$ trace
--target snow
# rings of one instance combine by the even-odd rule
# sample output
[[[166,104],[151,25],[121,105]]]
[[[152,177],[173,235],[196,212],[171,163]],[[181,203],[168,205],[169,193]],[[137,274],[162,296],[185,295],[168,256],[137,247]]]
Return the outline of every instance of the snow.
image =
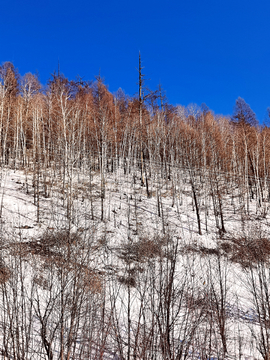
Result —
[[[212,347],[212,353],[207,355],[209,359],[231,358],[252,359],[262,358],[258,350],[261,327],[250,280],[251,272],[237,261],[232,262],[220,247],[221,243],[239,237],[268,236],[269,216],[259,216],[256,201],[250,203],[250,214],[244,218],[240,208],[244,206],[237,200],[231,205],[231,194],[223,194],[223,204],[226,233],[221,237],[217,229],[212,206],[204,184],[199,194],[202,235],[198,235],[198,227],[188,175],[183,171],[179,176],[179,168],[172,169],[174,181],[181,180],[176,187],[177,192],[173,204],[172,180],[157,178],[149,182],[152,196],[148,198],[145,186],[141,186],[139,173],[126,173],[120,167],[113,173],[106,173],[106,188],[104,204],[104,220],[101,221],[100,172],[92,174],[91,184],[87,169],[73,171],[71,196],[68,185],[62,187],[61,178],[52,176],[48,171],[47,178],[51,180],[50,197],[44,198],[41,181],[39,204],[40,220],[37,219],[37,207],[34,203],[33,173],[2,167],[0,192],[1,214],[1,234],[2,258],[12,276],[2,287],[5,301],[1,303],[0,322],[8,321],[6,300],[17,301],[21,307],[25,296],[25,312],[19,316],[32,317],[32,322],[28,318],[28,329],[31,339],[28,351],[36,352],[35,359],[43,358],[45,346],[42,340],[42,320],[47,321],[47,337],[52,339],[52,352],[57,357],[60,350],[59,312],[61,308],[66,317],[64,327],[65,336],[69,336],[72,323],[72,310],[68,304],[59,304],[62,285],[67,300],[85,301],[91,296],[93,308],[85,315],[81,314],[76,320],[77,329],[74,354],[81,352],[85,326],[91,325],[96,336],[91,350],[84,348],[86,358],[95,357],[105,343],[103,358],[120,359],[117,335],[122,343],[123,354],[127,355],[128,329],[130,325],[132,343],[136,340],[136,333],[141,326],[149,332],[154,323],[158,329],[158,319],[151,319],[159,309],[159,294],[165,295],[164,284],[159,283],[160,278],[165,282],[167,277],[159,271],[174,250],[178,240],[177,260],[175,272],[175,298],[170,310],[175,319],[172,336],[187,352],[187,358],[204,358],[202,345],[210,326],[205,317],[205,302],[187,313],[186,298],[189,293],[191,302],[216,295],[224,295],[225,319],[228,353],[224,355],[218,325],[213,325],[215,336]],[[56,244],[49,249],[54,255],[45,255],[37,250],[33,250],[34,245],[43,249],[44,234],[58,234],[67,230],[72,234],[77,234],[81,239],[76,246],[72,245],[72,257],[67,258],[67,246]],[[105,303],[106,315],[111,322],[115,322],[106,339],[97,336],[102,322],[100,307],[96,305],[101,300]],[[93,274],[89,278],[91,290],[80,297],[73,288],[76,269],[81,271],[77,281],[83,286],[86,268]],[[126,246],[137,252],[134,246],[141,241],[152,241],[154,247],[149,250],[151,254],[122,254]],[[188,341],[192,329],[190,324],[198,321],[192,345]],[[207,318],[215,321],[219,310],[213,307]],[[62,258],[69,271],[55,270]],[[14,254],[14,249],[24,244],[25,255]],[[162,214],[158,214],[157,195],[159,191]],[[27,330],[21,330],[20,341],[27,339]],[[160,261],[157,248],[168,254]],[[12,290],[12,286],[22,286],[17,295]],[[134,284],[128,286],[129,279],[134,275]],[[148,283],[156,286],[153,292],[149,290]],[[55,256],[53,264],[49,263],[49,256]],[[128,311],[130,311],[131,324],[128,324]],[[269,331],[266,325],[264,331],[266,337]],[[226,289],[220,290],[220,281]],[[163,328],[165,319],[159,319]],[[142,341],[137,351],[142,351]],[[77,311],[86,311],[84,306]],[[140,313],[144,307],[144,318]],[[11,342],[4,340],[12,348]],[[157,240],[165,239],[163,244]],[[220,260],[220,272],[217,271]],[[152,313],[151,306],[156,307]],[[51,313],[46,317],[49,308]]]

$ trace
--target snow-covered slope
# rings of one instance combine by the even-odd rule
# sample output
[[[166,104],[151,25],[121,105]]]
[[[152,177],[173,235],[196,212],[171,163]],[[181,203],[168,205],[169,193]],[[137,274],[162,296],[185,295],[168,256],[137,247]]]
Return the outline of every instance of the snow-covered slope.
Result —
[[[222,175],[214,181],[206,174],[191,178],[190,172],[175,167],[171,169],[170,179],[160,175],[158,169],[148,180],[140,178],[140,170],[127,171],[121,165],[113,172],[107,172],[104,180],[98,171],[76,169],[63,180],[60,170],[44,169],[37,175],[28,170],[2,169],[0,194],[1,212],[1,284],[0,317],[2,354],[9,358],[48,359],[133,358],[183,359],[188,358],[247,359],[268,358],[270,345],[270,300],[268,288],[270,278],[269,263],[270,252],[268,202],[258,203],[242,191],[236,183],[226,184]]]

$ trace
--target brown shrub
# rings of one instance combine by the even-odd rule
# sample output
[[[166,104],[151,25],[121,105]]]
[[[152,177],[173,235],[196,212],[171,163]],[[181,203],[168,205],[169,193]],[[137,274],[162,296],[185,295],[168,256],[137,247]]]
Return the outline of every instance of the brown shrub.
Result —
[[[85,266],[82,270],[83,287],[88,291],[92,292],[93,293],[101,293],[103,286],[102,278],[100,274],[99,274],[93,270],[86,267]]]
[[[130,275],[126,276],[119,276],[118,280],[120,280],[118,281],[124,285],[134,287],[136,286],[136,280],[134,276]]]
[[[2,262],[0,265],[0,284],[3,284],[9,280],[10,276],[10,271]]]
[[[244,267],[247,267],[253,264],[260,262],[269,262],[270,256],[270,241],[267,237],[263,237],[253,238],[255,237],[248,238],[244,236],[237,238],[222,240],[219,244],[220,249],[227,255],[232,262],[238,263]]]
[[[182,247],[182,251],[183,251],[186,253],[195,253],[203,255],[201,256],[214,255],[220,255],[220,252],[218,248],[208,248],[202,245],[192,244],[190,245],[186,245]]]
[[[163,247],[165,243],[164,239],[156,238],[158,239],[154,239],[141,238],[137,242],[126,244],[122,246],[121,254],[118,256],[122,259],[127,263],[136,262],[143,262],[150,258],[161,257],[164,255]]]

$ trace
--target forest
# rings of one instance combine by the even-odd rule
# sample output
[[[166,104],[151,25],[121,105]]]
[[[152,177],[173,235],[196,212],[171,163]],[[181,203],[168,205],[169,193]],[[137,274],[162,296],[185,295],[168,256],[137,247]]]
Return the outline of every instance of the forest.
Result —
[[[161,85],[155,92],[147,89],[139,59],[138,94],[131,98],[120,89],[113,95],[99,75],[94,81],[68,80],[60,71],[52,73],[45,87],[35,74],[27,73],[22,77],[11,62],[3,63],[0,67],[0,354],[1,359],[96,359],[133,360],[230,359],[270,359],[270,127],[259,125],[254,113],[244,99],[238,97],[231,117],[215,114],[205,105],[173,106],[168,103]]]

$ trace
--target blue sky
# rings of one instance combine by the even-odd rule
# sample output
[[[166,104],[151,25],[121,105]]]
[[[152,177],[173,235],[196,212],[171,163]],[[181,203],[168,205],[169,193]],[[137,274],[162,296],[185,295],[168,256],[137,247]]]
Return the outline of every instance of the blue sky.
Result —
[[[38,72],[42,83],[46,82],[52,72],[57,68],[59,58],[62,73],[70,79],[80,75],[86,80],[92,80],[100,72],[112,93],[120,87],[128,94],[133,96],[137,91],[137,80],[138,54],[140,50],[146,78],[151,79],[146,84],[154,90],[160,82],[165,90],[169,102],[173,104],[206,103],[215,113],[230,114],[238,96],[243,97],[255,112],[260,122],[264,120],[266,109],[270,104],[270,2],[262,0],[253,1],[231,0],[222,1],[212,0],[167,1],[153,0],[122,1],[54,0],[38,1],[28,0],[3,1],[0,8],[0,63],[11,60],[22,75],[27,72]]]

